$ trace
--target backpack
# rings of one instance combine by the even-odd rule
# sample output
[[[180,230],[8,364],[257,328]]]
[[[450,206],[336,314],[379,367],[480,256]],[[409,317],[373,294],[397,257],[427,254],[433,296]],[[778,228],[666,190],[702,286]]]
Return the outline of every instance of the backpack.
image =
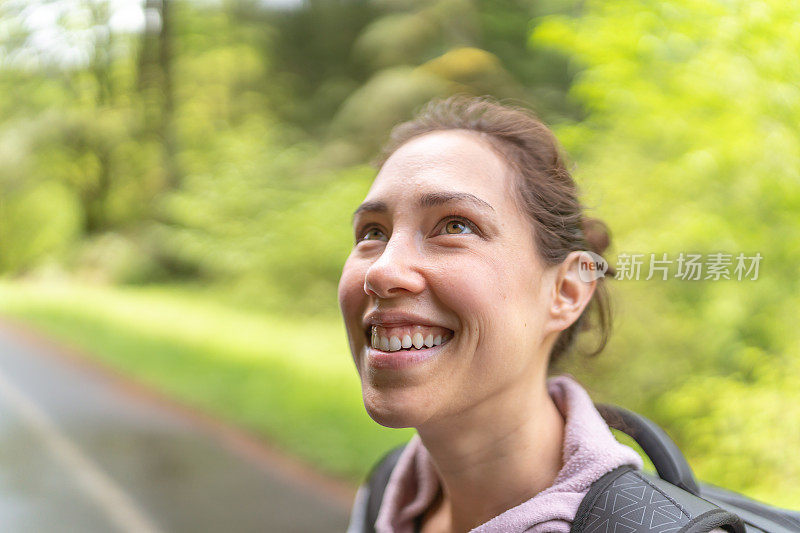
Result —
[[[622,408],[605,404],[595,404],[598,411],[610,427],[619,430],[633,438],[656,467],[657,476],[640,471],[626,464],[609,472],[593,483],[580,505],[571,528],[571,533],[701,533],[720,528],[733,533],[800,533],[800,512],[779,509],[756,501],[731,491],[706,483],[698,483],[688,463],[676,445],[658,425],[643,416]],[[405,445],[390,451],[374,466],[365,484],[358,490],[348,533],[374,533],[374,526],[389,477]]]

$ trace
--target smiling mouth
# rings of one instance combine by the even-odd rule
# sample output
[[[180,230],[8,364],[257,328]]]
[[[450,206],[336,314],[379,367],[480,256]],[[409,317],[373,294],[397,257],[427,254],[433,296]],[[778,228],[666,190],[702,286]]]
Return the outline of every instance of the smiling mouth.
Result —
[[[410,352],[423,350],[445,344],[453,337],[453,331],[446,328],[427,326],[411,326],[389,327],[373,325],[365,329],[366,342],[374,349],[389,352],[406,351]]]

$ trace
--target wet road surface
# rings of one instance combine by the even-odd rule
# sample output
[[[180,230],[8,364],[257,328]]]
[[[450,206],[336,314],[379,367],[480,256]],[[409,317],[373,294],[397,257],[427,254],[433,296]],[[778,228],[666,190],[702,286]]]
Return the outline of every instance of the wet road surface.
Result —
[[[126,532],[149,533],[186,532],[290,532],[345,531],[348,512],[341,496],[315,489],[313,481],[291,479],[284,469],[247,457],[202,424],[129,391],[99,372],[46,352],[48,348],[16,334],[8,324],[0,323],[0,529],[4,532]]]

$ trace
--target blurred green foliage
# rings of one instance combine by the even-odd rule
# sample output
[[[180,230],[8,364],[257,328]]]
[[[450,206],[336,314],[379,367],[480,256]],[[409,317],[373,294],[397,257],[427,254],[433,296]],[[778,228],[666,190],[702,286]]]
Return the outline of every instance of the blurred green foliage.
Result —
[[[537,26],[530,40],[536,46],[550,46],[571,56],[580,73],[569,92],[588,110],[584,119],[559,124],[558,135],[579,165],[576,175],[585,190],[587,204],[614,229],[617,251],[667,254],[674,258],[681,252],[762,254],[758,280],[728,281],[622,281],[618,282],[619,328],[610,348],[592,368],[574,370],[601,393],[651,414],[669,428],[692,460],[701,477],[768,497],[778,486],[791,493],[800,478],[800,465],[793,452],[800,443],[800,337],[796,325],[800,296],[800,141],[800,72],[793,66],[800,55],[800,38],[795,31],[800,5],[782,2],[681,2],[590,2],[583,17],[551,17]]]
[[[606,351],[594,361],[573,356],[561,368],[577,375],[599,399],[613,400],[648,414],[669,430],[703,478],[787,506],[799,501],[800,461],[791,453],[800,443],[800,333],[795,325],[800,299],[800,93],[798,4],[776,0],[521,2],[513,0],[309,0],[287,9],[256,1],[160,2],[129,3],[88,0],[59,1],[0,1],[0,273],[9,278],[61,278],[126,285],[168,284],[198,287],[210,298],[281,318],[287,313],[337,322],[335,286],[352,241],[349,216],[366,192],[375,171],[366,165],[395,125],[430,98],[458,92],[491,95],[531,107],[554,127],[571,158],[590,213],[606,220],[614,233],[613,253],[760,253],[764,257],[757,281],[612,281],[617,331]],[[212,385],[191,379],[155,383],[213,409],[215,402],[241,406],[227,411],[335,471],[353,472],[361,464],[339,448],[340,460],[321,458],[279,428],[286,422],[268,417],[279,397],[257,394],[240,403],[225,399],[258,384],[273,383],[265,366],[252,383],[245,372],[230,368],[218,394],[204,399],[192,391]],[[4,307],[59,332],[109,339],[75,306],[36,313],[18,301]],[[226,364],[208,348],[195,360],[164,339],[153,343],[152,369],[169,361],[205,368]],[[349,424],[345,407],[325,428],[340,447],[362,450],[356,438],[380,446],[387,442]],[[100,343],[110,362],[138,373],[122,341]],[[293,391],[320,386],[336,402],[341,393],[286,371]],[[314,403],[300,403],[296,415],[323,425]],[[108,330],[130,340],[120,323]]]

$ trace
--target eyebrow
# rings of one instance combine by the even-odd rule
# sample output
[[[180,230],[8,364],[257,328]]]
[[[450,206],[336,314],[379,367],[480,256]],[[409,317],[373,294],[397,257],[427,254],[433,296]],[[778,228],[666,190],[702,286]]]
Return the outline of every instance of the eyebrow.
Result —
[[[422,208],[430,208],[439,206],[453,202],[466,202],[471,204],[480,209],[488,209],[494,212],[494,208],[487,202],[472,194],[463,192],[437,191],[422,195],[417,201],[417,205]],[[384,213],[388,212],[388,205],[382,201],[370,201],[362,203],[353,214],[353,220],[359,213],[369,212]]]

